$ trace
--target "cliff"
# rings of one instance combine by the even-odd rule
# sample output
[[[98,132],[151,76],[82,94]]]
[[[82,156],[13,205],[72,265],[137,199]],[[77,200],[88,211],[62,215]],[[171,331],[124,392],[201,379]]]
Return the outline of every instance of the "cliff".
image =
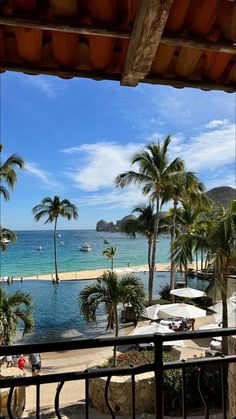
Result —
[[[123,222],[124,222],[131,218],[135,218],[131,215],[129,215],[124,217],[120,220],[117,220],[115,224],[112,222],[108,222],[104,220],[99,220],[96,225],[96,231],[102,232],[114,232],[119,231],[119,228]]]
[[[228,207],[231,201],[235,199],[236,199],[236,189],[227,186],[223,186],[221,187],[217,187],[210,190],[207,193],[208,198],[209,198],[213,201],[216,206],[221,206]]]

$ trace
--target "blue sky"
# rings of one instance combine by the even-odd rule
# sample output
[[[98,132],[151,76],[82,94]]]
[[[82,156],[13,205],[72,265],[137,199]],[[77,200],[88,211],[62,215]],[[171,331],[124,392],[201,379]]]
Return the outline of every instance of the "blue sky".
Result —
[[[128,213],[143,200],[140,191],[132,187],[121,190],[114,189],[114,180],[117,174],[130,168],[130,158],[134,152],[143,148],[148,142],[161,140],[168,134],[172,134],[173,138],[170,148],[170,159],[178,155],[185,159],[187,169],[195,171],[208,188],[226,185],[235,187],[235,97],[231,94],[216,91],[206,92],[195,89],[175,89],[170,87],[139,84],[137,88],[120,87],[117,82],[99,82],[83,79],[64,80],[48,76],[31,76],[15,73],[6,73],[1,76],[1,141],[4,147],[3,159],[15,152],[21,155],[26,163],[25,171],[18,172],[18,180],[9,202],[1,204],[1,224],[12,229],[35,229],[52,228],[42,222],[35,224],[31,211],[32,207],[40,202],[43,197],[59,195],[62,199],[66,197],[78,206],[79,220],[68,222],[61,220],[58,228],[94,228],[98,219],[115,221]]]

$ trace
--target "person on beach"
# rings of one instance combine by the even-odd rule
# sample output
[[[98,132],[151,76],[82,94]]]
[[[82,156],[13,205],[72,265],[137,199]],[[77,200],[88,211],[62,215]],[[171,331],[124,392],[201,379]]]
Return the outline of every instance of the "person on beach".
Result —
[[[17,367],[21,370],[24,371],[24,368],[26,361],[23,355],[20,355],[17,363]]]
[[[23,277],[21,277],[21,284],[23,281]]]
[[[10,368],[14,366],[13,359],[11,355],[7,355],[9,356],[6,356],[6,361],[7,363],[6,368]]]
[[[36,376],[41,374],[41,355],[38,353],[31,353],[33,354],[29,354],[29,363],[31,364],[32,370],[32,376]]]

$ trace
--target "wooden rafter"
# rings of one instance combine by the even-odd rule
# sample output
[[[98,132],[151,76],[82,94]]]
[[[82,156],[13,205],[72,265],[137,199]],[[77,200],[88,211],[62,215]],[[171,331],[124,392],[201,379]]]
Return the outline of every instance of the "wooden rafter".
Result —
[[[111,26],[103,26],[96,23],[96,26],[92,25],[79,23],[72,20],[53,19],[53,20],[35,18],[10,16],[5,16],[0,14],[0,25],[10,26],[17,27],[23,27],[34,28],[44,30],[48,30],[60,32],[70,33],[111,37],[119,38],[124,39],[130,39],[131,34],[129,30],[119,29],[115,28]]]
[[[0,72],[9,71],[20,72],[35,75],[39,74],[50,75],[61,77],[70,78],[74,77],[89,78],[95,80],[108,80],[119,81],[120,79],[120,75],[112,73],[95,71],[91,71],[76,69],[66,69],[27,64],[27,65],[13,63],[3,62],[0,65]],[[164,78],[152,76],[148,76],[148,77],[140,81],[142,82],[152,84],[169,85],[178,88],[190,87],[195,88],[199,88],[205,90],[222,90],[231,93],[235,92],[235,84],[229,84],[219,83],[197,80],[186,80],[175,78]]]
[[[34,19],[27,17],[4,16],[0,14],[0,25],[16,27],[23,27],[69,33],[74,33],[78,34],[102,36],[123,39],[131,39],[131,31],[118,28],[113,26],[107,27],[99,25],[84,24],[59,20],[57,19],[52,20],[38,19]],[[229,42],[209,41],[204,39],[168,34],[166,34],[161,36],[160,44],[173,45],[190,48],[204,50],[209,50],[227,53],[234,55],[236,54],[236,46]]]
[[[127,55],[124,70],[122,76],[121,85],[136,86],[139,81],[144,79],[149,72],[166,23],[173,1],[174,0],[140,0],[140,3],[132,32]]]

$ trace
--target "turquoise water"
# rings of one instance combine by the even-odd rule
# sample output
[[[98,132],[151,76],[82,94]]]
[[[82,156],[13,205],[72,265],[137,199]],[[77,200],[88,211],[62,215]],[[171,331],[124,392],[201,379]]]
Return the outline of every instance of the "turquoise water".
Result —
[[[129,265],[140,265],[147,264],[147,240],[141,236],[136,239],[132,239],[119,233],[101,233],[91,230],[65,230],[57,232],[62,236],[57,238],[58,243],[57,247],[58,251],[58,268],[59,272],[78,271],[110,267],[110,261],[102,255],[103,250],[109,246],[113,246],[117,248],[116,256],[114,260],[114,267],[121,267]],[[8,245],[6,253],[0,252],[0,276],[30,276],[44,274],[49,274],[54,272],[53,235],[53,231],[16,231],[17,243]],[[160,241],[157,244],[157,262],[162,263],[168,262],[169,242],[169,237],[160,237]],[[88,252],[83,252],[79,251],[80,246],[85,243],[89,243],[92,247],[92,251]],[[109,244],[104,244],[104,240],[109,241]],[[37,250],[39,246],[42,246],[42,250]],[[64,241],[64,246],[59,243]]]
[[[106,317],[104,305],[100,305],[97,312],[97,320],[96,324],[86,323],[80,312],[78,297],[79,293],[83,287],[94,281],[65,281],[60,283],[60,285],[54,285],[49,281],[42,281],[38,280],[32,281],[29,280],[24,282],[16,281],[9,285],[5,283],[0,285],[7,291],[11,293],[20,290],[31,293],[34,303],[34,310],[35,330],[30,336],[26,336],[22,342],[20,338],[21,333],[18,334],[18,343],[36,343],[49,342],[69,339],[94,337],[102,335],[106,333]],[[155,274],[153,297],[157,297],[160,287],[168,283],[170,274],[167,272],[159,272]],[[198,280],[194,278],[189,278],[188,285],[201,290],[205,286],[204,281]],[[148,276],[142,273],[138,275],[142,281],[147,293]],[[180,279],[180,274],[176,274],[176,279]]]

